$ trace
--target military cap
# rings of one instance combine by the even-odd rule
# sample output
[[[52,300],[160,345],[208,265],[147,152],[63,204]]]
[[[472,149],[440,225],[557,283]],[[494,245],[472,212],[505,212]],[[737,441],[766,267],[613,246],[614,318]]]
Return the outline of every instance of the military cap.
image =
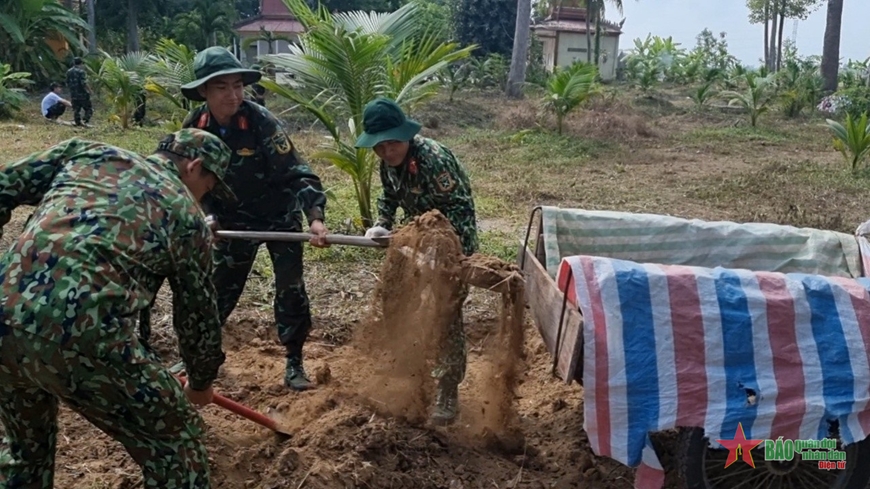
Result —
[[[225,174],[231,158],[231,151],[220,138],[204,130],[193,128],[186,128],[167,135],[160,141],[157,147],[157,151],[165,151],[191,160],[201,158],[203,167],[217,176],[217,183],[211,192],[215,197],[222,200],[235,201],[236,197],[224,181]]]
[[[371,148],[384,141],[411,141],[421,128],[421,124],[413,120],[407,118],[401,108],[391,99],[380,97],[370,102],[365,106],[363,114],[363,126],[364,132],[357,140],[355,146],[359,148]]]
[[[262,75],[258,70],[245,69],[234,55],[224,47],[213,46],[197,53],[194,59],[194,68],[195,80],[181,86],[181,91],[186,98],[196,101],[205,101],[197,88],[215,77],[233,74],[240,74],[244,85],[249,85],[258,82]]]

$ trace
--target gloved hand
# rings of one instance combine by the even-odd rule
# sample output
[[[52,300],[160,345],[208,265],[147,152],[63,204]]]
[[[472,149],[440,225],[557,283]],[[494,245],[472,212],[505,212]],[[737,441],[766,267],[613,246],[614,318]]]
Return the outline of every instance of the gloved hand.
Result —
[[[390,235],[390,231],[385,228],[381,226],[375,226],[368,229],[365,234],[365,238],[369,238],[370,239],[384,237]]]
[[[208,226],[209,226],[210,230],[215,231],[219,230],[220,228],[219,222],[215,216],[210,214],[211,215],[207,215],[205,219]]]

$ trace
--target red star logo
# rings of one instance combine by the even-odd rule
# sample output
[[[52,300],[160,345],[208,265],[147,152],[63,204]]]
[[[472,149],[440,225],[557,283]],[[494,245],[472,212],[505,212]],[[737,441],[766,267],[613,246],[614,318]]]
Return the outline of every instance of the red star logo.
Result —
[[[755,469],[755,465],[751,454],[751,450],[761,444],[765,440],[747,440],[741,423],[738,423],[738,427],[732,440],[718,440],[716,441],[729,450],[729,455],[725,464],[726,468],[738,460],[738,453],[742,453],[742,460]]]

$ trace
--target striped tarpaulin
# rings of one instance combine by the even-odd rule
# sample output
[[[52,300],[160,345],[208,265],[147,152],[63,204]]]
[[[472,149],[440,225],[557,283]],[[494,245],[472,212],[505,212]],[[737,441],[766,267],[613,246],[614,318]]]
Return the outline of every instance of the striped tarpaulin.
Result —
[[[665,479],[659,462],[651,447],[648,433],[684,426],[703,428],[710,439],[732,439],[740,422],[748,438],[825,439],[829,420],[839,420],[842,440],[847,444],[864,439],[870,431],[870,293],[870,280],[732,269],[645,264],[603,257],[573,256],[562,261],[558,283],[577,301],[584,318],[584,424],[593,452],[638,468],[635,488],[660,489]]]
[[[577,255],[603,256],[645,263],[678,264],[692,266],[739,268],[768,271],[812,273],[831,276],[860,277],[862,269],[859,244],[854,235],[838,232],[764,223],[745,223],[693,220],[661,215],[608,211],[596,211],[545,206],[542,210],[543,242],[546,253],[546,267],[551,277],[555,277],[562,258]]]

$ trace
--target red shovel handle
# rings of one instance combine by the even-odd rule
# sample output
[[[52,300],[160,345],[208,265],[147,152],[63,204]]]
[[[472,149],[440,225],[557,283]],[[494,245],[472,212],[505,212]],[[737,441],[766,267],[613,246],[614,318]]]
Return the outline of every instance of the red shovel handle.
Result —
[[[219,394],[215,393],[213,397],[213,403],[228,410],[274,431],[282,432],[275,421],[267,416],[229,399]]]
[[[221,395],[217,393],[213,393],[213,403],[247,419],[276,432],[288,435],[291,434],[280,427],[276,421],[269,417]],[[186,384],[186,378],[180,375],[175,376],[184,384]]]

